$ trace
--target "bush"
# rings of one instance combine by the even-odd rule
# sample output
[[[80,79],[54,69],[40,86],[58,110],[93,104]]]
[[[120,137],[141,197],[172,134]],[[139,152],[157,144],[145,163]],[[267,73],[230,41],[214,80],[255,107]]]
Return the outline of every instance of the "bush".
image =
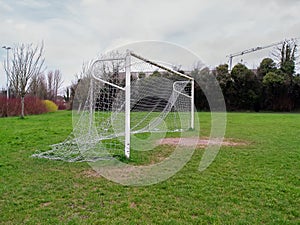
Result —
[[[25,115],[29,115],[38,114],[46,113],[47,111],[47,109],[43,103],[42,100],[38,99],[37,97],[33,97],[29,96],[30,97],[25,97],[25,107],[24,112],[25,110]],[[21,110],[21,105],[20,108],[19,113]]]
[[[21,113],[21,99],[19,98],[11,98],[7,100],[6,96],[0,96],[0,117],[11,116],[19,116]],[[48,112],[46,107],[41,100],[35,97],[28,96],[27,98],[26,96],[24,102],[25,106],[24,111],[25,115],[40,114]]]
[[[43,102],[47,110],[47,112],[54,112],[58,110],[58,105],[56,105],[53,101],[49,100],[43,100]]]
[[[66,103],[62,100],[56,100],[55,103],[58,107],[58,110],[66,110],[67,108]]]

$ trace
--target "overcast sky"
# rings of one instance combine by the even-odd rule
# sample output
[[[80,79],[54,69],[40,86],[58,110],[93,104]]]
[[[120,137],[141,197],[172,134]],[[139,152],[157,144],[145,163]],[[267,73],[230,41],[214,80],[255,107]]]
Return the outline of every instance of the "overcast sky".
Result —
[[[149,40],[168,41],[185,47],[197,54],[206,65],[213,66],[227,62],[226,55],[254,47],[267,45],[288,38],[300,37],[300,0],[221,0],[217,1],[211,0],[146,0],[142,1],[134,0],[56,0],[49,1],[42,0],[0,0],[0,45],[13,46],[19,43],[40,43],[44,41],[47,70],[60,69],[66,86],[74,79],[74,75],[79,72],[83,62],[91,59],[107,49],[134,41]],[[236,59],[237,61],[242,59],[249,68],[255,65],[258,57],[269,56],[269,50],[257,54],[253,54]],[[0,88],[5,87],[6,77],[1,62],[0,69]],[[6,51],[0,48],[0,61],[6,60]]]

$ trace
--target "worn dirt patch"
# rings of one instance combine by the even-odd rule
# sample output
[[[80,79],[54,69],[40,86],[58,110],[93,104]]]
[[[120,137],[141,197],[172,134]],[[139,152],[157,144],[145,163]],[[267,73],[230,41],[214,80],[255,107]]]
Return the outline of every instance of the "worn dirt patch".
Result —
[[[90,178],[97,177],[101,178],[100,177],[102,176],[98,173],[96,173],[98,172],[92,169],[88,169],[90,170],[83,171],[83,175]]]
[[[208,138],[199,139],[199,138],[190,137],[188,138],[168,138],[160,139],[159,142],[160,145],[171,145],[190,146],[195,146],[195,145],[200,148],[204,148],[208,145],[218,145],[220,142],[220,140],[214,139],[209,140]],[[249,145],[245,142],[239,141],[235,141],[231,139],[224,139],[221,144],[223,146],[242,146]]]
[[[114,177],[120,180],[132,179],[132,176],[128,175],[135,174],[137,178],[141,176],[137,173],[136,166],[131,166],[129,165],[124,167],[101,167],[101,174],[93,169],[86,170],[81,173],[83,175],[90,178],[97,178],[106,177]],[[192,147],[196,146],[198,148],[204,148],[210,145],[219,145],[221,140],[215,139],[208,140],[210,139],[206,137],[204,138],[188,137],[184,138],[165,138],[158,140],[158,145],[181,146]],[[245,146],[250,145],[246,141],[235,140],[228,138],[223,140],[221,143],[222,146]],[[129,206],[133,208],[136,207],[135,202]],[[150,165],[154,165],[153,161]],[[161,158],[162,161],[165,157]]]

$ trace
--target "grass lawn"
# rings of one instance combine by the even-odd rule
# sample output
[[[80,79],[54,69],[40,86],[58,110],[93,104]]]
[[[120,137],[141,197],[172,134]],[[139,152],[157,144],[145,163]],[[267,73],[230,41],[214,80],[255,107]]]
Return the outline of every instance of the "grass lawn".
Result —
[[[0,118],[0,224],[208,224],[300,224],[300,114],[242,113],[229,113],[226,137],[245,141],[250,144],[246,146],[222,147],[216,159],[206,171],[198,172],[199,163],[203,153],[203,149],[196,150],[190,162],[178,173],[166,181],[155,185],[144,187],[133,187],[123,186],[109,181],[101,177],[91,177],[85,172],[91,170],[87,163],[69,163],[29,157],[38,149],[46,150],[48,145],[63,141],[72,130],[72,119],[71,112],[64,111],[36,116],[29,116],[22,120],[15,118]],[[199,113],[202,136],[208,135],[210,113]]]

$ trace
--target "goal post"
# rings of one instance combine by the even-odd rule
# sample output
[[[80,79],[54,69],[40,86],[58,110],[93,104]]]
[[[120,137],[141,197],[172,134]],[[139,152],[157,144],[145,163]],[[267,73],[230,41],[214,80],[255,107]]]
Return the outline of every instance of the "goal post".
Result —
[[[194,79],[191,79],[191,120],[190,129],[193,130],[195,129],[195,117],[194,119],[195,114],[194,110],[195,110],[194,102],[195,88],[194,90],[195,86],[195,82]]]
[[[128,160],[130,157],[130,115],[130,111],[131,83],[131,73],[130,66],[131,62],[130,58],[131,55],[129,50],[126,51],[125,66],[125,85],[126,83],[125,88],[125,150],[124,148],[125,154],[125,156]]]

